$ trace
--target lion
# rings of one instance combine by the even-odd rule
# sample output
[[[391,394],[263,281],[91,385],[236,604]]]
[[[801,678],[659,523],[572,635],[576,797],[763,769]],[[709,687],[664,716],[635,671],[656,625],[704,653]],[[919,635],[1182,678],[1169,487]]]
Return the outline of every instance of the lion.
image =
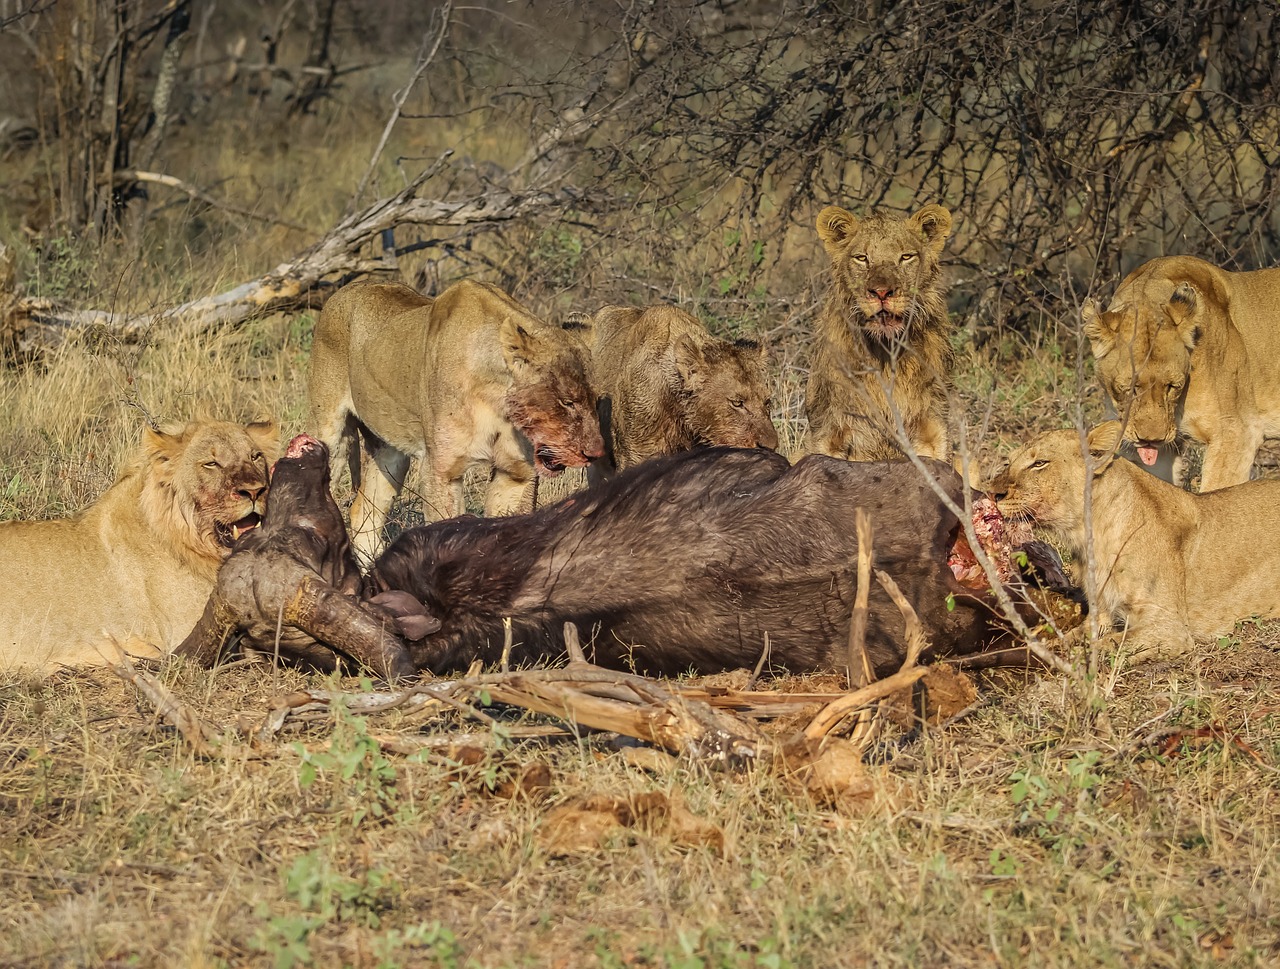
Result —
[[[411,458],[422,458],[423,510],[428,522],[464,513],[463,476],[470,465],[487,464],[493,469],[483,505],[486,515],[505,514],[523,509],[533,476],[557,477],[566,467],[585,467],[605,451],[589,380],[589,352],[579,335],[540,321],[504,292],[484,283],[462,280],[432,299],[402,285],[361,283],[345,286],[326,303],[315,328],[309,388],[314,435],[329,448],[335,469],[346,459],[356,495],[350,512],[354,545],[366,563],[376,556],[390,503],[403,487]],[[361,465],[356,433],[363,437],[367,456]]]
[[[1127,636],[1140,659],[1175,656],[1191,650],[1194,639],[1229,633],[1236,621],[1252,616],[1280,618],[1280,481],[1255,481],[1196,496],[1151,475],[1129,461],[1113,459],[1122,439],[1120,421],[1108,421],[1087,434],[1088,473],[1080,435],[1074,430],[1049,431],[1012,454],[1008,468],[991,483],[1000,511],[1011,519],[1035,523],[1063,543],[1082,562],[1090,528],[1096,579],[1088,604],[1105,632],[1119,621],[1127,621]],[[1092,474],[1092,513],[1086,524],[1084,491],[1086,473]]]
[[[1119,415],[1127,415],[1125,438],[1136,445],[1140,459],[1148,466],[1155,464],[1159,446],[1173,443],[1180,434],[1205,445],[1200,491],[1207,492],[1248,481],[1257,450],[1264,439],[1280,435],[1280,268],[1247,272],[1229,272],[1195,257],[1175,256],[1152,259],[1129,274],[1121,283],[1105,313],[1090,298],[1082,307],[1082,324],[1097,362],[1097,371]]]
[[[950,212],[938,204],[928,204],[904,221],[875,214],[861,220],[842,208],[829,205],[818,214],[817,231],[832,262],[830,284],[817,329],[817,338],[806,396],[806,411],[810,425],[810,449],[831,456],[863,461],[899,458],[903,455],[896,432],[899,417],[909,445],[921,456],[948,459],[947,398],[953,366],[952,330],[939,277],[939,257],[953,222]]]
[[[577,324],[584,328],[591,351],[593,381],[601,399],[602,427],[606,436],[606,458],[593,464],[593,473],[623,469],[660,454],[669,454],[703,445],[777,449],[778,436],[772,420],[763,345],[751,340],[727,341],[713,337],[696,317],[674,306],[664,304],[641,308],[608,305]]]
[[[96,502],[71,519],[0,523],[0,557],[7,569],[0,601],[0,667],[45,671],[59,665],[104,664],[115,660],[113,642],[149,646],[154,654],[167,652],[180,643],[199,618],[213,588],[218,569],[241,534],[259,524],[268,487],[268,463],[278,451],[278,432],[274,423],[239,424],[202,421],[178,429],[146,430],[137,458]]]

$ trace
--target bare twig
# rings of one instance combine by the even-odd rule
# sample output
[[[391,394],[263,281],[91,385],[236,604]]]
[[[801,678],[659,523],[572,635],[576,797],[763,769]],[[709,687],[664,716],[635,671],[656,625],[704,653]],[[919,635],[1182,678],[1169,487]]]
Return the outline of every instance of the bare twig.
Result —
[[[124,169],[113,172],[113,183],[117,186],[138,182],[157,184],[179,191],[191,198],[215,208],[221,209],[246,218],[278,225],[304,232],[311,232],[312,228],[285,218],[253,210],[215,197],[196,186],[168,174],[132,169]]]
[[[348,206],[347,212],[353,211],[361,198],[384,150],[391,134],[400,117],[404,104],[412,90],[434,59],[449,28],[452,10],[452,0],[445,0],[440,11],[440,24],[433,40],[425,36],[417,60],[414,72],[407,84],[393,95],[393,110],[385,125],[379,141]]]
[[[873,536],[871,521],[864,509],[860,507],[854,512],[858,542],[857,573],[857,583],[854,606],[851,617],[849,640],[849,684],[852,689],[864,686],[875,679],[866,648],[866,633],[871,575]]]

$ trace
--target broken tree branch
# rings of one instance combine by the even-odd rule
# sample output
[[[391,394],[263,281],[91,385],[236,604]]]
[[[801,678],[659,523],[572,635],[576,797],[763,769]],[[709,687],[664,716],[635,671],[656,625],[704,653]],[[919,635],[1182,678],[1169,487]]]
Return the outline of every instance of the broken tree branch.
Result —
[[[199,298],[157,313],[128,313],[95,309],[83,310],[67,309],[45,299],[20,298],[7,311],[0,343],[23,357],[59,347],[70,335],[95,329],[124,342],[139,342],[157,329],[176,334],[204,333],[220,326],[236,325],[250,318],[306,306],[310,295],[328,278],[364,274],[384,264],[360,256],[361,247],[387,229],[402,225],[471,226],[513,221],[562,205],[568,198],[562,193],[492,191],[466,199],[419,199],[415,194],[423,182],[440,170],[451,153],[445,154],[396,195],[373,203],[365,209],[342,220],[329,234],[292,260],[282,263],[265,275],[217,295]]]

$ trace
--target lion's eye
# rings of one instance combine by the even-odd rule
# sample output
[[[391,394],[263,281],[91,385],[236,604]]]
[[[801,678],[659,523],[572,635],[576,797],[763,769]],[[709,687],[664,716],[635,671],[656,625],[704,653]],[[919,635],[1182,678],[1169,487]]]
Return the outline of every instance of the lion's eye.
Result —
[[[918,258],[918,253],[914,252],[905,252],[900,257],[900,263],[907,263]]]
[[[1027,470],[1032,471],[1038,471],[1048,466],[1049,462],[1048,460],[1039,460],[1032,463]]]
[[[255,451],[251,456],[251,459],[254,463],[263,459],[263,454],[259,451]]]
[[[730,403],[734,408],[743,408],[745,405],[745,400],[740,397],[732,397],[728,399]]]
[[[859,253],[851,254],[851,260],[856,263],[864,266],[868,264],[868,258],[866,254]]]
[[[559,402],[563,408],[571,410],[577,406],[576,402],[567,398],[561,398]]]

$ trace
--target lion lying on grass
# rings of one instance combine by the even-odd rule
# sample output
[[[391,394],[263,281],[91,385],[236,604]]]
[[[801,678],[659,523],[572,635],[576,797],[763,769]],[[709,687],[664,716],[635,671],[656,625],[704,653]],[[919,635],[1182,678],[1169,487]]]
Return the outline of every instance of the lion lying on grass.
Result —
[[[508,295],[489,285],[463,280],[433,299],[401,285],[353,283],[330,298],[316,325],[309,386],[315,435],[328,447],[335,463],[347,458],[356,495],[351,511],[354,547],[369,560],[381,545],[381,532],[390,504],[403,488],[411,457],[423,458],[423,510],[428,522],[463,513],[463,477],[469,465],[489,464],[493,471],[484,502],[487,515],[520,511],[533,475],[557,476],[567,467],[583,467],[604,453],[594,393],[588,383],[588,351],[578,336],[538,320]],[[360,465],[357,432],[363,437],[368,458]]]
[[[100,664],[114,660],[113,640],[132,643],[140,639],[166,652],[180,642],[201,614],[220,565],[239,536],[259,522],[268,485],[268,463],[279,449],[276,425],[197,422],[175,431],[146,431],[138,459],[99,500],[72,519],[0,523],[0,559],[7,569],[0,597],[0,668],[48,669],[60,664]]]
[[[1083,330],[1090,339],[1100,378],[1119,414],[1129,414],[1124,437],[1135,444],[1144,464],[1153,465],[1160,445],[1171,444],[1180,433],[1206,445],[1200,491],[1205,492],[1247,481],[1257,451],[1264,438],[1280,436],[1280,268],[1240,273],[1226,271],[1195,257],[1175,256],[1150,260],[1123,279],[1105,313],[1090,299],[1082,307]]]
[[[1084,508],[1085,475],[1092,473],[1092,541],[1097,586],[1089,604],[1104,630],[1127,620],[1128,641],[1138,649],[1138,659],[1171,656],[1191,650],[1194,640],[1229,632],[1236,621],[1252,616],[1280,618],[1280,481],[1251,482],[1203,495],[1192,495],[1113,456],[1121,440],[1121,423],[1112,420],[1096,427],[1088,434],[1089,473],[1077,431],[1063,430],[1045,433],[1011,455],[1008,469],[992,483],[1001,512],[1009,518],[1032,521],[1051,532],[1084,562],[1087,530]]]

